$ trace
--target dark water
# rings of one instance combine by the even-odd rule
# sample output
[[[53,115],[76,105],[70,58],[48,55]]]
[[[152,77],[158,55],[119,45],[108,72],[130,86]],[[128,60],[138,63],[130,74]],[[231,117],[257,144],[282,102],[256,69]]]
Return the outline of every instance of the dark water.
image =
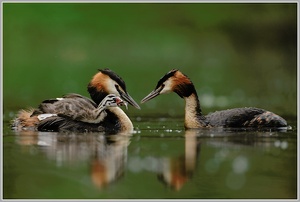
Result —
[[[292,119],[288,121],[294,129],[277,131],[268,130],[264,131],[224,130],[219,129],[197,130],[183,130],[181,118],[156,118],[136,117],[132,118],[136,131],[131,135],[116,135],[108,137],[100,133],[83,133],[25,132],[17,133],[9,130],[7,114],[4,123],[3,146],[3,198],[8,199],[140,199],[174,198],[189,199],[293,199],[297,198],[297,142],[296,121]]]

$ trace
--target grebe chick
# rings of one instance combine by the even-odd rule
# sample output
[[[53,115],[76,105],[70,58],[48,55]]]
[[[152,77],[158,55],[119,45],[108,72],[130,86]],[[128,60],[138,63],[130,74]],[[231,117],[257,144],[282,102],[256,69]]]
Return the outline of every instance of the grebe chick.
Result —
[[[197,93],[193,84],[191,80],[177,69],[173,69],[161,78],[158,82],[156,88],[152,92],[142,99],[141,103],[144,103],[152,99],[161,94],[172,92],[176,93],[185,100],[185,120],[184,124],[186,129],[194,128],[217,127],[252,127],[256,128],[263,127],[287,127],[287,122],[283,118],[269,111],[262,109],[252,107],[244,108],[237,108],[213,112],[205,116],[202,113]]]
[[[37,127],[37,131],[65,131],[88,132],[105,132],[110,134],[121,133],[119,132],[130,133],[133,131],[133,127],[132,123],[123,110],[116,106],[126,105],[126,103],[118,97],[109,95],[99,104],[98,109],[92,106],[86,107],[89,105],[82,106],[80,102],[76,109],[76,104],[71,103],[73,109],[82,115],[78,116],[71,112],[69,117],[66,113],[64,114],[58,114],[53,116],[49,116],[44,119],[41,119]],[[92,121],[93,118],[96,118],[96,120]],[[83,113],[78,111],[83,110]],[[68,104],[64,105],[68,107]],[[68,109],[64,111],[68,111]],[[38,115],[38,117],[42,115]]]
[[[53,105],[58,107],[52,111],[60,112],[61,113],[53,114],[41,114],[36,116],[40,121],[37,126],[37,131],[65,131],[88,132],[107,132],[112,133],[127,132],[129,133],[133,131],[133,125],[131,121],[124,112],[123,110],[118,107],[119,106],[128,105],[122,99],[112,94],[110,94],[104,98],[97,108],[87,102],[77,102],[73,100],[75,99],[68,100],[68,98],[59,101],[57,105]],[[79,100],[81,98],[76,98]]]
[[[65,104],[60,104],[60,102],[65,102],[67,98],[69,103],[81,103],[75,106],[94,106],[95,109],[105,97],[110,94],[114,94],[129,104],[138,109],[140,109],[139,105],[135,102],[133,98],[127,92],[125,83],[122,78],[110,69],[100,69],[92,78],[87,87],[89,93],[92,99],[86,97],[78,94],[72,93],[66,95],[62,98],[54,99],[50,99],[43,101],[40,105],[38,109],[20,110],[17,116],[13,121],[12,128],[16,130],[58,130],[63,128],[67,130],[72,129],[71,126],[75,128],[79,128],[84,131],[84,126],[86,126],[88,131],[91,130],[97,131],[94,126],[87,125],[82,121],[78,121],[79,125],[78,127],[75,127],[74,123],[75,124],[77,120],[73,120],[69,118],[49,118],[48,122],[44,120],[40,123],[41,121],[37,118],[41,114],[56,114],[60,113],[54,109],[61,109],[56,107]],[[105,118],[106,122],[105,126],[111,125],[109,126],[113,127],[117,125],[116,130],[120,129],[122,125],[122,120],[118,120],[117,118],[123,117],[125,122],[131,122],[125,113],[119,113],[119,111],[123,111],[119,108],[114,109],[106,110],[107,114]],[[115,111],[120,114],[123,116],[117,116],[112,112]],[[91,118],[86,119],[91,121]]]
[[[127,103],[117,96],[113,94],[109,94],[100,103],[96,109],[91,102],[87,102],[85,99],[78,97],[77,99],[69,98],[65,98],[57,99],[56,103],[53,98],[53,103],[50,104],[46,102],[41,103],[39,107],[42,111],[46,111],[51,112],[46,114],[40,114],[36,117],[41,121],[50,117],[55,116],[65,117],[73,120],[78,121],[89,123],[99,123],[104,120],[107,115],[105,110],[109,107],[127,106]]]

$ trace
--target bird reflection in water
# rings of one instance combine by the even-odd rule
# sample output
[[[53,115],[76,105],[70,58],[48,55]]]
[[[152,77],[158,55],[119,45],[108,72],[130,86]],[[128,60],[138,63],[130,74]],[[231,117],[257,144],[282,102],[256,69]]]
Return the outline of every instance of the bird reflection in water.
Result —
[[[119,179],[124,175],[125,166],[127,161],[127,148],[130,142],[128,136],[120,135],[114,135],[110,136],[106,136],[104,144],[100,145],[96,144],[95,155],[92,156],[91,165],[91,177],[93,182],[98,188],[102,188]]]
[[[39,150],[43,151],[49,159],[55,161],[57,167],[79,165],[88,161],[90,168],[90,175],[92,183],[98,188],[103,188],[116,181],[123,178],[128,159],[127,150],[130,143],[130,135],[118,134],[108,136],[102,133],[88,133],[84,134],[47,132],[29,131],[18,132],[17,142],[25,148],[29,146],[39,146]],[[147,171],[156,173],[159,181],[171,188],[178,191],[191,179],[196,168],[197,159],[199,155],[200,147],[200,143],[197,139],[197,130],[186,130],[185,135],[185,149],[179,157],[145,157],[152,160],[146,163],[142,160],[128,166],[131,167],[142,167]]]
[[[185,130],[185,138],[183,142],[184,146],[184,150],[182,150],[178,156],[166,156],[168,155],[160,156],[153,156],[149,155],[144,157],[131,155],[129,159],[127,164],[128,170],[135,173],[144,172],[148,172],[156,174],[158,181],[169,187],[173,190],[180,191],[184,185],[192,178],[197,166],[198,158],[200,154],[200,142],[197,138],[198,135],[197,130],[191,130]],[[161,139],[165,143],[169,139]],[[166,153],[164,150],[164,154]]]
[[[17,133],[17,143],[28,149],[27,151],[31,151],[32,146],[39,146],[38,149],[45,153],[48,158],[55,161],[57,167],[78,165],[87,162],[90,167],[90,175],[92,183],[98,188],[102,188],[118,180],[123,176],[127,160],[127,148],[130,143],[130,134],[122,134],[106,135],[103,133],[82,133],[78,134],[74,133],[40,132],[36,131],[22,131]]]
[[[228,156],[232,156],[229,152],[233,149],[233,156],[237,153],[235,148],[248,147],[255,147],[255,149],[269,150],[273,146],[285,149],[289,146],[287,141],[281,141],[279,133],[272,131],[268,133],[236,131],[230,131],[214,128],[216,129],[200,130],[189,129],[185,131],[184,150],[180,151],[180,156],[172,157],[164,153],[164,156],[135,156],[134,154],[128,155],[128,147],[130,143],[131,136],[122,134],[107,136],[102,133],[89,133],[83,134],[28,131],[19,132],[16,138],[18,144],[22,145],[23,151],[29,152],[35,154],[41,150],[50,160],[55,161],[57,167],[66,166],[73,166],[85,164],[89,166],[90,176],[91,183],[96,187],[101,189],[108,186],[112,183],[122,179],[126,171],[136,173],[144,171],[154,173],[154,177],[157,176],[159,182],[164,184],[174,190],[179,191],[192,179],[199,162],[200,150],[200,146],[212,148],[217,148],[216,153],[212,156],[211,161],[203,162],[204,166],[209,173],[216,172],[219,167],[211,167],[219,164],[210,164],[211,162],[216,163],[226,160],[230,161],[232,157],[228,158]],[[237,174],[240,174],[242,168],[245,173],[247,171],[248,159],[238,155],[232,163],[233,167],[239,169]],[[168,139],[164,138],[160,140],[167,144]]]
[[[158,174],[158,179],[165,184],[178,192],[188,180],[191,179],[196,168],[197,159],[199,155],[200,149],[200,142],[197,141],[197,135],[196,130],[190,130],[186,130],[185,135],[185,150],[183,155],[176,158],[165,158],[162,162],[162,168],[161,173]]]

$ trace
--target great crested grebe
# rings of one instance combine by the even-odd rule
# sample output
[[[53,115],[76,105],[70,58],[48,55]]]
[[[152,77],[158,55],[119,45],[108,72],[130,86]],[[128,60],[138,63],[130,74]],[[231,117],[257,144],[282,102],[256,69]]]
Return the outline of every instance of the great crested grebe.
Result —
[[[125,131],[132,131],[133,127],[131,121],[123,111],[123,110],[118,107],[112,107],[105,110],[105,113],[100,113],[100,117],[97,117],[93,111],[97,111],[103,99],[110,94],[114,94],[125,101],[119,102],[122,106],[126,102],[140,110],[139,106],[127,92],[125,82],[114,72],[108,69],[104,69],[95,74],[88,85],[88,91],[92,99],[92,100],[81,95],[72,93],[66,95],[62,98],[51,99],[43,101],[39,106],[38,109],[21,110],[13,121],[12,128],[16,130],[28,130],[51,131],[71,130],[72,131],[112,131],[116,132]],[[58,114],[56,116],[50,114]],[[82,114],[86,114],[83,117]]]
[[[262,109],[251,107],[241,108],[237,108],[213,112],[205,116],[202,113],[197,93],[193,84],[189,78],[178,70],[177,69],[173,69],[161,78],[158,82],[156,88],[152,92],[142,99],[141,103],[144,103],[152,99],[161,94],[172,92],[176,93],[185,100],[185,120],[184,124],[186,129],[196,128],[215,127],[240,127],[252,127],[256,128],[265,127],[287,127],[287,122],[283,118],[269,111]]]

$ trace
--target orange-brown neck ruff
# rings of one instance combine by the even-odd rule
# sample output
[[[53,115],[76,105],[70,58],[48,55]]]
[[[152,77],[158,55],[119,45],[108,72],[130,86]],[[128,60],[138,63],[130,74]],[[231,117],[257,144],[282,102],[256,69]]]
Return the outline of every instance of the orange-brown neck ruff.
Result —
[[[108,95],[108,93],[106,87],[109,80],[109,76],[106,75],[101,72],[100,72],[95,75],[94,75],[92,79],[88,85],[88,91],[93,101],[98,105],[104,98],[104,97]]]
[[[174,75],[172,79],[173,86],[173,91],[179,95],[179,96],[183,98],[184,97],[188,97],[192,94],[196,94],[197,95],[195,88],[193,84],[189,78],[185,75],[183,74],[179,71],[177,71]]]
[[[110,77],[106,75],[101,72],[97,72],[99,73],[95,74],[89,84],[89,86],[96,88],[97,91],[100,91],[105,90],[105,85],[106,87],[105,83],[106,84],[109,78]]]

